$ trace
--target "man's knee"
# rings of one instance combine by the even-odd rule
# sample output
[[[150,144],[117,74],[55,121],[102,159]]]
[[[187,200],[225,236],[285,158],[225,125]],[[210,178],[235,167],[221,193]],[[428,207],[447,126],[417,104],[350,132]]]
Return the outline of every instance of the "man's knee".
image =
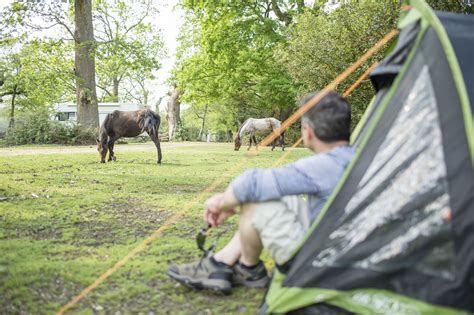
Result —
[[[257,207],[258,209],[258,203],[245,203],[240,206],[240,215],[244,217],[250,216],[254,212]]]
[[[242,206],[242,216],[240,224],[242,229],[250,227],[258,233],[264,247],[268,250],[275,260],[279,263],[286,261],[294,247],[298,244],[304,234],[306,229],[300,217],[300,212],[292,208],[300,206],[295,202],[288,202],[291,200],[279,200],[267,202],[247,204]]]
[[[277,209],[286,207],[282,201],[267,201],[269,202],[252,203],[248,203],[241,205],[241,220],[251,223],[259,218],[262,219],[270,216],[271,218],[273,212]]]
[[[273,200],[271,201],[262,202],[254,203],[246,203],[241,205],[241,214],[247,214],[252,213],[256,211],[264,211],[267,209],[269,209],[277,207],[285,207],[285,205],[283,201],[277,200]]]
[[[241,214],[247,214],[253,211],[259,204],[257,203],[246,203],[241,205]]]
[[[254,215],[256,209],[258,209],[258,203],[249,203],[241,205],[240,221],[240,225],[252,225],[252,219]]]

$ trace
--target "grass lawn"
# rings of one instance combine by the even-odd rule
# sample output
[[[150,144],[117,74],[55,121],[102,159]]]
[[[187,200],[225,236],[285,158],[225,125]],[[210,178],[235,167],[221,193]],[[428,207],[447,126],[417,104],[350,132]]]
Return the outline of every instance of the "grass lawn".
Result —
[[[223,175],[242,159],[246,150],[234,153],[232,145],[195,144],[190,146],[172,147],[163,150],[163,165],[156,166],[156,151],[148,147],[141,151],[123,151],[116,147],[117,163],[99,164],[99,153],[50,154],[40,155],[0,156],[0,314],[49,314],[57,311],[150,234],[164,224],[175,213],[181,210],[216,178]],[[202,206],[194,206],[183,218],[166,230],[142,252],[121,268],[72,309],[69,313],[88,314],[100,313],[123,314],[135,313],[206,314],[239,313],[255,314],[265,292],[257,289],[236,288],[231,296],[217,296],[207,292],[195,292],[170,280],[165,272],[170,263],[183,263],[200,258],[200,254],[195,244],[195,236],[202,224]],[[243,170],[252,167],[270,167],[282,154],[281,149],[271,152],[269,148],[263,148],[259,155],[250,159],[238,170],[226,176],[226,183]],[[235,229],[236,217],[227,224],[227,231],[218,243],[222,247]],[[291,161],[310,154],[306,149],[295,149],[286,160]],[[273,264],[266,258],[267,265]]]

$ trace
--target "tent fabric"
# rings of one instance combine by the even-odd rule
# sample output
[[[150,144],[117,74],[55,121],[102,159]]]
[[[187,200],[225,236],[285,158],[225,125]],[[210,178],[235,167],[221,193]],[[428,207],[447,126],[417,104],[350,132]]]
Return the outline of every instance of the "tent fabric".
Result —
[[[446,31],[457,57],[462,73],[470,100],[471,110],[474,111],[474,68],[472,65],[472,61],[474,54],[474,33],[473,31],[474,25],[473,21],[474,17],[469,15],[464,15],[442,12],[437,12],[437,15]]]
[[[379,107],[393,82],[393,81],[400,71],[404,62],[405,62],[414,44],[420,28],[420,23],[414,23],[401,30],[396,47],[385,59],[380,62],[378,66],[374,69],[370,75],[371,81],[377,93],[373,102],[364,115],[363,122],[370,121],[372,117]],[[353,145],[358,146],[366,131],[368,124],[364,124],[358,128],[357,135],[353,136]]]
[[[315,278],[319,287],[348,290],[364,286],[384,288],[401,285],[396,279],[412,282],[410,288],[421,294],[417,284],[423,286],[431,275],[444,274],[447,278],[452,277],[452,262],[442,261],[448,252],[452,252],[453,242],[449,236],[450,222],[441,218],[449,216],[449,197],[439,121],[433,87],[428,74],[428,69],[425,65],[417,77],[411,74],[399,91],[406,96],[394,97],[399,103],[387,109],[379,124],[380,128],[374,133],[372,142],[368,143],[360,159],[365,161],[355,167],[336,200],[311,237],[312,242],[307,242],[298,255],[284,284],[286,286],[312,287]],[[430,272],[420,283],[421,275],[416,271],[410,274],[403,265],[411,265],[418,260],[418,269]],[[421,253],[432,260],[425,263],[419,260]],[[439,246],[440,237],[446,242],[445,247]],[[432,252],[420,253],[419,247]],[[395,276],[388,283],[390,273]],[[437,245],[430,248],[430,241]],[[416,68],[412,68],[413,73],[418,72]],[[400,278],[400,272],[407,274]],[[437,279],[431,279],[439,286]],[[434,243],[433,234],[438,238]],[[313,277],[308,277],[308,269]],[[435,210],[439,215],[433,216]]]
[[[420,23],[416,22],[409,25],[400,31],[400,34],[395,49],[379,63],[377,67],[371,72],[370,77],[375,90],[378,92],[382,89],[391,86],[396,76],[400,71],[409,54],[415,43],[415,41],[420,29]]]
[[[438,13],[453,46],[456,61],[446,49],[446,42],[425,16],[427,6],[413,0],[414,7],[421,11],[421,21],[412,24],[402,31],[397,47],[373,73],[372,79],[378,92],[372,111],[356,141],[358,151],[346,174],[297,253],[287,274],[278,273],[266,297],[266,312],[288,312],[313,304],[310,312],[330,313],[331,307],[340,307],[346,311],[358,313],[454,313],[474,310],[474,178],[468,122],[472,122],[472,117],[466,117],[465,99],[460,93],[466,88],[458,86],[464,81],[470,94],[474,91],[474,64],[470,61],[474,48],[474,36],[463,34],[474,28],[474,18],[450,14]],[[453,65],[457,60],[461,69],[462,81]]]

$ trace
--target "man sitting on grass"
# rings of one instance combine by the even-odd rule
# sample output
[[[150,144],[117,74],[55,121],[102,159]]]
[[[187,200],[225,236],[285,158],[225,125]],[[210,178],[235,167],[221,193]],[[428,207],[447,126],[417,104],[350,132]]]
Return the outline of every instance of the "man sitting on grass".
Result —
[[[215,195],[205,202],[204,220],[214,227],[220,225],[228,218],[236,214],[236,208],[240,205],[240,217],[238,231],[224,248],[214,255],[192,263],[179,266],[171,266],[168,271],[169,276],[180,282],[196,288],[204,288],[227,294],[231,293],[232,285],[239,284],[251,287],[265,287],[270,279],[263,263],[259,258],[263,247],[268,250],[278,266],[287,263],[292,252],[300,242],[332,192],[354,154],[354,149],[349,145],[351,117],[349,103],[335,92],[331,92],[302,116],[301,132],[305,146],[316,154],[280,168],[248,170],[236,178],[223,193]],[[308,101],[318,93],[312,93],[302,99],[301,105]],[[308,195],[307,200],[301,199],[299,195]]]

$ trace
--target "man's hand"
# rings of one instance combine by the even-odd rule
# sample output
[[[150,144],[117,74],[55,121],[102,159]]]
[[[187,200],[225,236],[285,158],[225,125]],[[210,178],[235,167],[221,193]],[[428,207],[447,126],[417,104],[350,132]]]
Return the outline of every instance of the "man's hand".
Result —
[[[207,200],[205,203],[204,220],[213,227],[219,226],[221,224],[228,218],[234,215],[236,213],[233,209],[225,211],[223,210],[221,205],[223,200],[225,196],[221,193],[222,194],[217,194]]]

